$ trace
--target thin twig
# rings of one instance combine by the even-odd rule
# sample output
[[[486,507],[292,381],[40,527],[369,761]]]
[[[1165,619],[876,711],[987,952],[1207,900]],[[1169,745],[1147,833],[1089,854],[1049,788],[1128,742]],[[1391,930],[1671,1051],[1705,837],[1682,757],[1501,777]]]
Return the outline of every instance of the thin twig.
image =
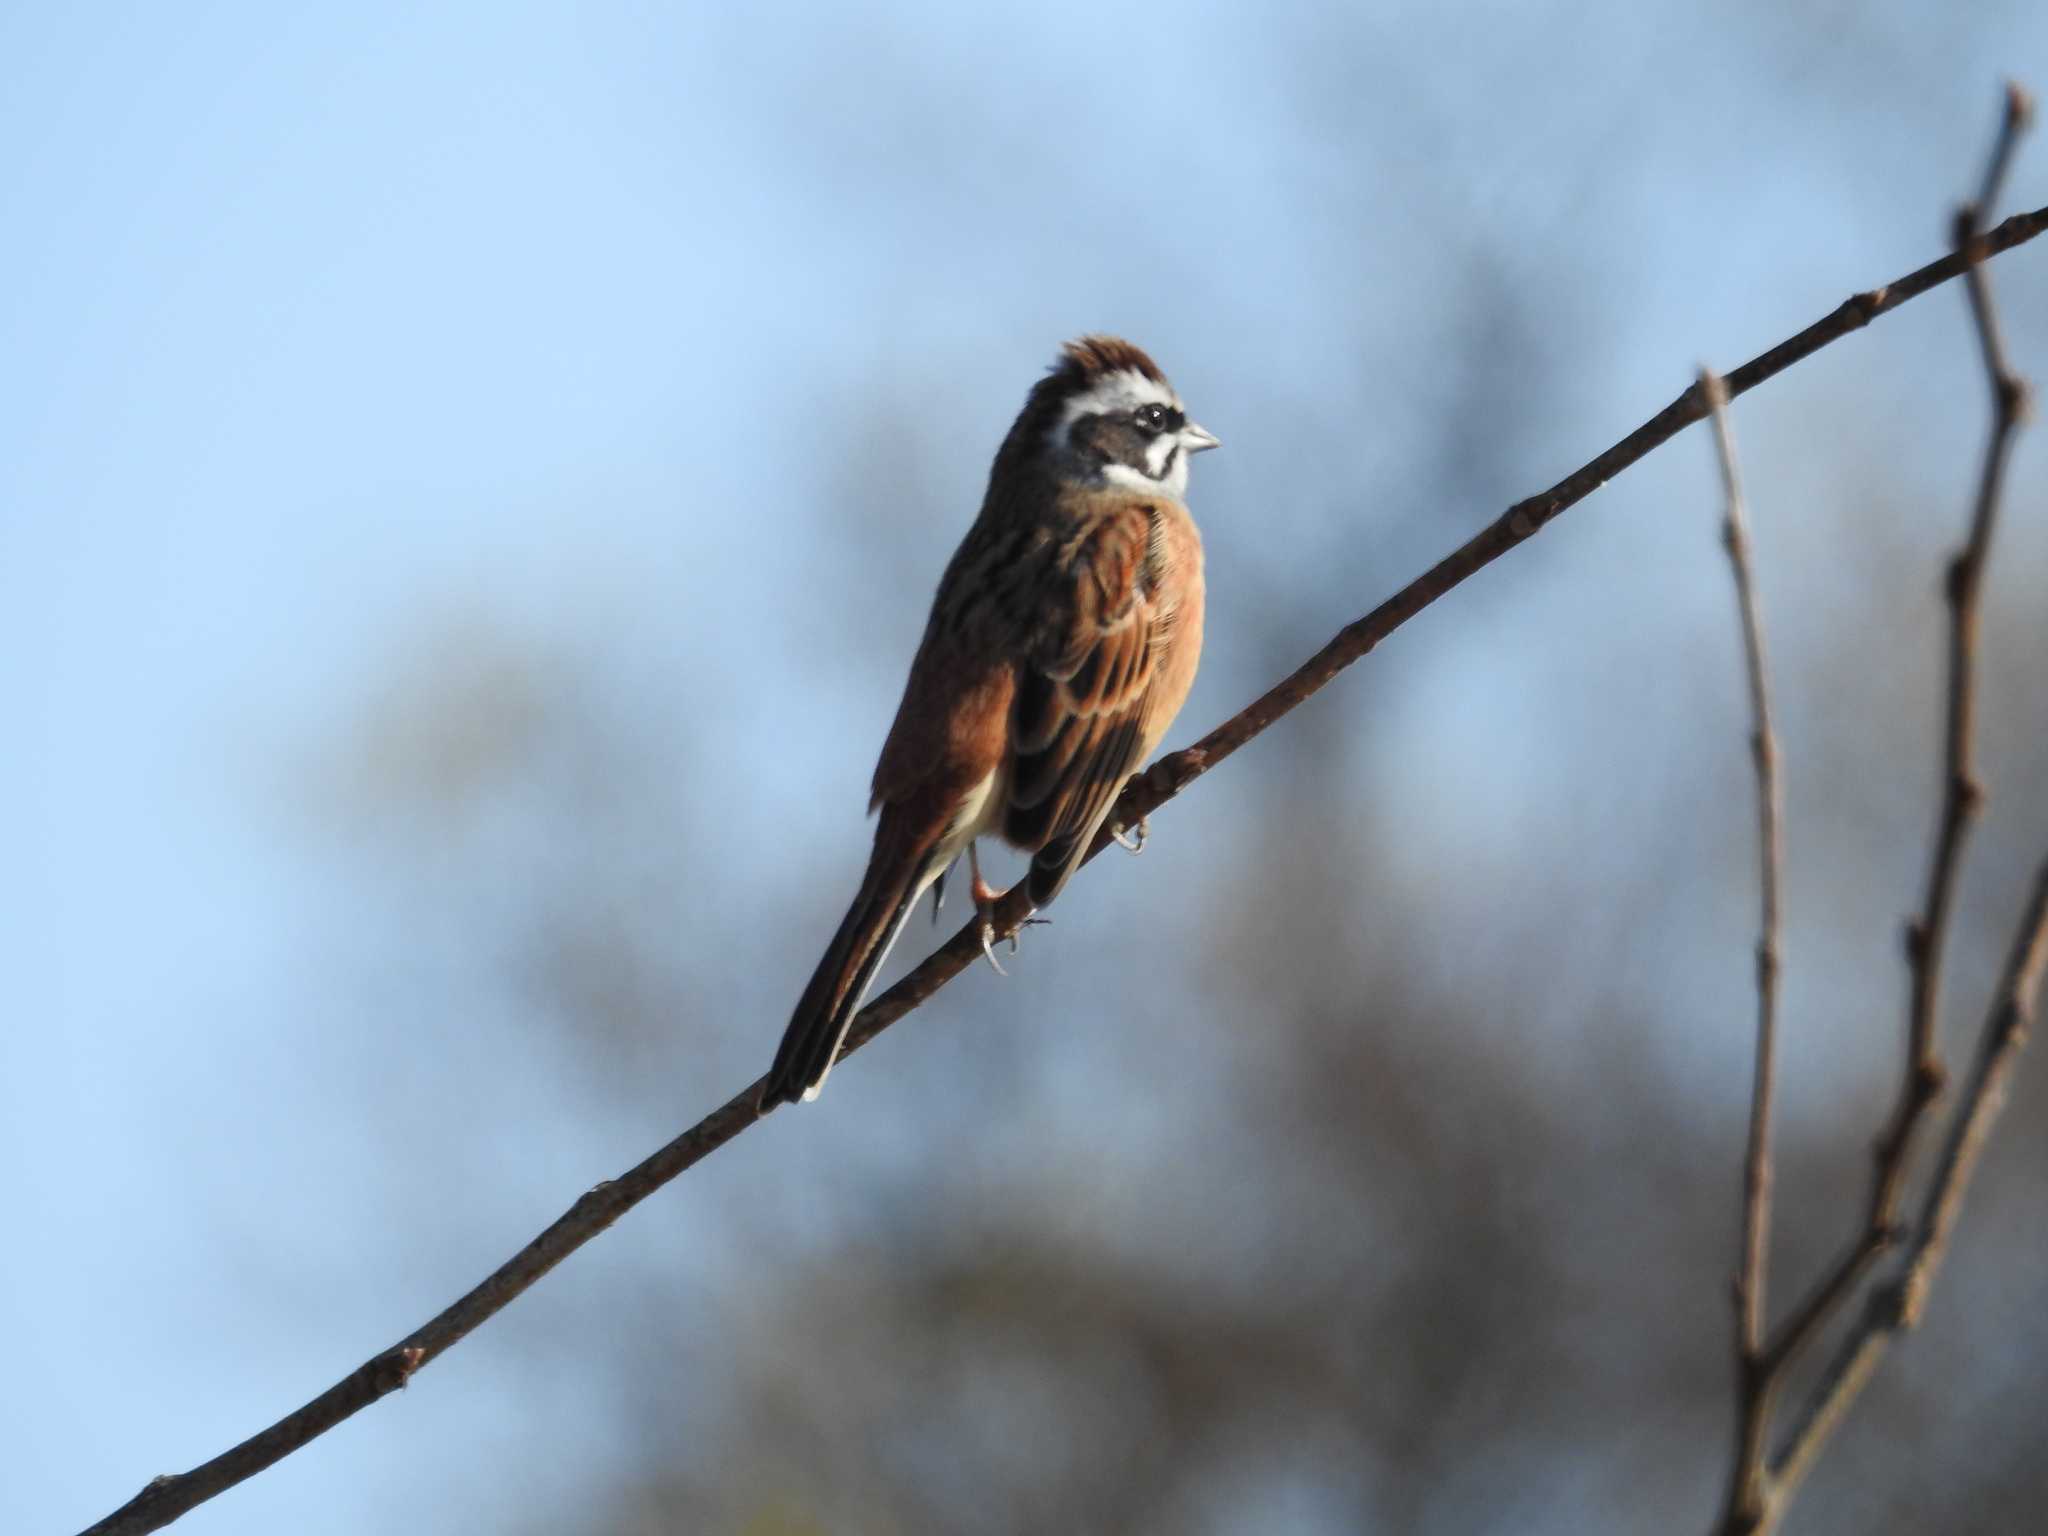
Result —
[[[157,1478],[125,1505],[88,1529],[87,1536],[130,1536],[160,1528],[206,1500],[255,1474],[400,1386],[631,1208],[755,1122],[755,1104],[764,1080],[757,1080],[632,1169],[584,1194],[564,1215],[479,1285],[416,1331],[261,1433],[186,1473]],[[1694,384],[1651,419],[1548,490],[1512,506],[1462,546],[1340,633],[1301,667],[1190,748],[1170,754],[1128,784],[1090,852],[1091,860],[1110,840],[1109,826],[1133,826],[1304,701],[1397,628],[1705,414],[1704,399]],[[1854,295],[1821,319],[1725,376],[1730,399],[1746,392],[1877,317],[2048,230],[2048,207],[2012,217],[1978,241],[1930,262],[1885,287]],[[925,1001],[982,954],[978,920],[968,924],[856,1017],[841,1054],[843,1059]],[[1000,936],[1015,932],[1029,914],[1025,894],[1014,889],[991,916]]]
[[[1723,538],[1735,586],[1752,718],[1750,745],[1757,785],[1760,904],[1759,937],[1756,949],[1757,1024],[1751,1110],[1746,1144],[1738,1273],[1735,1286],[1738,1425],[1731,1498],[1743,1515],[1760,1516],[1763,1504],[1770,1414],[1775,1384],[1763,1354],[1772,1185],[1771,1128],[1774,1095],[1777,982],[1780,959],[1780,894],[1783,859],[1782,792],[1778,777],[1779,748],[1773,719],[1762,617],[1752,569],[1746,512],[1724,386],[1712,370],[1702,369],[1699,383],[1710,409],[1725,495]]]
[[[1915,1135],[1946,1084],[1938,1047],[1939,995],[1943,955],[1964,843],[1985,796],[1973,770],[1973,725],[1981,579],[1996,518],[2010,445],[2024,409],[2025,386],[2007,367],[1987,275],[1978,267],[1968,275],[1966,286],[1992,394],[1994,419],[1968,539],[1949,567],[1944,589],[1950,615],[1946,732],[1943,745],[1944,788],[1940,817],[1920,915],[1905,930],[1912,981],[1907,1043],[1908,1065],[1890,1122],[1879,1142],[1869,1219],[1872,1229],[1894,1227]],[[2032,103],[2016,84],[2007,87],[2004,111],[1978,197],[1956,211],[1953,235],[1959,248],[1979,239],[1983,221],[1996,204],[2016,143],[2028,126]]]
[[[2026,414],[2027,387],[2008,365],[1987,272],[1973,267],[1965,284],[1991,396],[1992,419],[1967,540],[1949,566],[1944,588],[1950,615],[1947,704],[1942,748],[1943,796],[1921,916],[1906,931],[1911,984],[1906,1066],[1900,1096],[1879,1147],[1864,1243],[1893,1241],[1914,1139],[1943,1086],[1938,1036],[1941,965],[1965,839],[1985,797],[1973,767],[1976,666],[1982,583],[2013,441]],[[1871,1296],[1862,1323],[1838,1351],[1794,1428],[1774,1476],[1789,1497],[1882,1355],[1893,1332],[1915,1324],[1976,1156],[1974,1140],[1964,1156],[1959,1137],[1982,1135],[1997,1112],[1985,1095],[2002,1088],[2003,1072],[1989,1072],[2001,1019],[2023,1022],[2031,1010],[2039,956],[2027,970],[2029,936],[2024,926],[2005,982],[2006,1002],[1987,1025],[1969,1095],[1959,1109],[1942,1171],[1902,1278]],[[2031,100],[2015,83],[2007,88],[2001,122],[1976,200],[1958,209],[1954,231],[1959,247],[1970,247],[1997,200],[2017,144],[2031,122]]]
[[[1982,581],[2014,432],[2025,416],[2026,388],[2007,366],[1986,273],[1974,266],[1967,276],[1970,304],[1993,397],[1993,421],[1967,540],[1949,566],[1945,589],[1950,615],[1943,797],[1921,915],[1906,930],[1910,983],[1906,1051],[1898,1097],[1877,1145],[1870,1193],[1859,1234],[1757,1353],[1746,1357],[1738,1460],[1721,1529],[1744,1536],[1773,1530],[1824,1444],[1876,1368],[1893,1334],[1916,1321],[1984,1133],[1995,1116],[2005,1073],[2031,1010],[2040,964],[2042,905],[2039,897],[2022,926],[1997,1009],[1987,1022],[1976,1074],[1959,1112],[1941,1182],[1950,1191],[1938,1208],[1933,1196],[1901,1275],[1867,1297],[1863,1317],[1828,1364],[1777,1457],[1760,1466],[1776,1395],[1793,1360],[1857,1293],[1872,1265],[1904,1238],[1898,1217],[1917,1135],[1941,1095],[1946,1075],[1938,1054],[1938,1005],[1941,965],[1965,836],[1984,798],[1972,769],[1975,668]],[[1977,199],[1958,210],[1953,233],[1959,249],[1970,250],[1985,239],[1981,223],[1997,200],[2016,145],[2029,123],[2032,104],[2018,85],[2011,85]],[[1964,1152],[1956,1139],[1968,1130],[1975,1138]]]
[[[1898,1334],[1916,1325],[1946,1250],[1961,1205],[1986,1140],[2005,1104],[2011,1073],[2035,1016],[2043,973],[2048,967],[2048,863],[2042,865],[1978,1045],[1972,1071],[1900,1275],[1871,1294],[1860,1320],[1835,1353],[1803,1407],[1770,1474],[1772,1506],[1779,1512],[1797,1489]]]

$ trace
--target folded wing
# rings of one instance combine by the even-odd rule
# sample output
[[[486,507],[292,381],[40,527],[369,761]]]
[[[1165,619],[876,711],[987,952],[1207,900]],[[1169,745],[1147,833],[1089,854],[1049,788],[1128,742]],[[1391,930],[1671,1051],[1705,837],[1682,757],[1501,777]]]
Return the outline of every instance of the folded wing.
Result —
[[[1075,871],[1125,782],[1153,743],[1145,739],[1148,702],[1173,617],[1158,605],[1160,538],[1153,508],[1127,502],[1086,525],[1059,553],[1053,601],[1047,604],[1018,672],[1012,715],[1005,836],[1016,845],[1035,850],[1027,886],[1034,906],[1047,906]]]

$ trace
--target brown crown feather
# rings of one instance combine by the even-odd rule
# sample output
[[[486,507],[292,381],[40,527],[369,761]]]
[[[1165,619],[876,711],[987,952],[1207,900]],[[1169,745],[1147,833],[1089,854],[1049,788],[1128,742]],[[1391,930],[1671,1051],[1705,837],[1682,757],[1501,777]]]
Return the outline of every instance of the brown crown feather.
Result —
[[[1164,376],[1152,359],[1140,348],[1121,338],[1091,333],[1066,343],[1062,348],[1063,360],[1057,371],[1074,371],[1090,382],[1104,374],[1133,369],[1156,383],[1166,384]]]

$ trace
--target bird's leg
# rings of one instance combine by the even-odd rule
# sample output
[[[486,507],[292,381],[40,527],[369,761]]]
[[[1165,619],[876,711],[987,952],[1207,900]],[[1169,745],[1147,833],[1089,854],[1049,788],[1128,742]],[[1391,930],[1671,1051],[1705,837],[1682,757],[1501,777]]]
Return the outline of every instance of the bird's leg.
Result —
[[[993,946],[994,939],[993,908],[1005,893],[986,884],[979,869],[977,843],[970,840],[968,847],[971,880],[970,895],[980,915],[980,936],[983,953],[989,964],[999,975],[1007,975],[995,957]]]
[[[971,841],[968,846],[971,880],[970,893],[981,916],[980,936],[985,957],[998,974],[1007,974],[996,959],[993,951],[994,935],[993,911],[996,905],[1007,893],[991,886],[984,881],[979,871],[977,845]],[[1020,927],[1050,924],[1050,919],[1032,915],[1026,917]],[[1018,933],[1014,930],[1008,937],[1012,953],[1019,951]]]
[[[1149,834],[1149,818],[1141,817],[1134,828],[1127,829],[1121,824],[1111,825],[1110,835],[1117,844],[1133,855],[1141,854]]]

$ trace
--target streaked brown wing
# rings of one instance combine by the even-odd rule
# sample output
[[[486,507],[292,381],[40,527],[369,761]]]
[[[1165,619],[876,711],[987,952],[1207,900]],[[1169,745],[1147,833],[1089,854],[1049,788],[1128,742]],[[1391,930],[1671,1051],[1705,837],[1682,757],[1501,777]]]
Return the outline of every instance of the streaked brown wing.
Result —
[[[1152,591],[1152,513],[1141,503],[1127,503],[1108,512],[1062,550],[1044,623],[1019,668],[1011,719],[1008,804],[1002,832],[1010,842],[1035,851],[1028,887],[1035,906],[1048,905],[1070,876],[1144,749],[1142,730],[1161,637]]]

